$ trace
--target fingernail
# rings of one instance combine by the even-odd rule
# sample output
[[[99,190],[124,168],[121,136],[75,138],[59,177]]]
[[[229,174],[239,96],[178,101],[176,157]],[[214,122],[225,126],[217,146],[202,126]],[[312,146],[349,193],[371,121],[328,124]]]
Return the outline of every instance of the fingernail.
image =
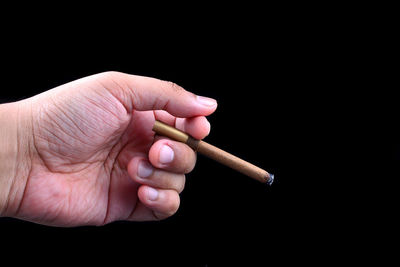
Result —
[[[143,160],[141,161],[140,161],[137,172],[138,177],[142,178],[146,178],[152,174],[153,173],[153,169],[152,165],[148,162]]]
[[[148,186],[147,193],[147,198],[151,201],[155,201],[158,197],[159,194],[157,190],[153,188],[149,187]]]
[[[167,145],[163,145],[160,150],[159,161],[160,163],[165,164],[172,162],[174,157],[174,152],[171,147],[170,147]]]
[[[217,104],[216,100],[211,98],[200,96],[196,96],[197,101],[201,104],[209,107],[214,106]]]

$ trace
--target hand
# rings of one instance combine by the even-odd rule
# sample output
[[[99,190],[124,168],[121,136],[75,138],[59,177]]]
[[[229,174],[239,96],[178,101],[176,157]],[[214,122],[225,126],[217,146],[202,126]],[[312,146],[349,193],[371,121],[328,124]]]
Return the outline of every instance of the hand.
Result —
[[[115,72],[106,72],[81,79],[61,86],[23,101],[5,105],[0,110],[0,119],[7,122],[14,134],[5,135],[0,132],[0,138],[13,136],[13,142],[4,142],[8,148],[8,159],[19,159],[6,166],[10,171],[6,171],[0,166],[0,194],[8,197],[0,197],[0,211],[3,216],[9,216],[44,224],[58,226],[101,225],[118,220],[129,220],[136,221],[165,219],[175,213],[180,204],[179,193],[184,189],[185,175],[195,167],[196,155],[187,145],[154,135],[152,127],[156,118],[187,132],[200,140],[210,132],[210,125],[205,117],[215,111],[217,104],[213,99],[196,96],[173,83],[145,77],[136,76]]]

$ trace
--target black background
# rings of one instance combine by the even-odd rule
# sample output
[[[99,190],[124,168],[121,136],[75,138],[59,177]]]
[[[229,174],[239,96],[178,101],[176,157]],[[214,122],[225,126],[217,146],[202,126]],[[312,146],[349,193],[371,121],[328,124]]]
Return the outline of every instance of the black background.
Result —
[[[217,257],[224,259],[244,255],[249,258],[262,257],[266,261],[332,261],[355,253],[355,247],[371,238],[368,227],[360,218],[371,219],[375,216],[365,211],[376,208],[373,199],[365,200],[356,194],[377,193],[365,190],[365,166],[372,161],[358,155],[368,151],[364,145],[367,138],[362,133],[366,122],[376,116],[368,107],[370,97],[379,97],[374,90],[367,90],[360,81],[374,82],[364,68],[373,59],[364,57],[365,50],[359,43],[363,33],[357,24],[340,24],[341,19],[333,16],[326,21],[324,11],[314,16],[283,8],[279,14],[269,11],[252,9],[245,18],[238,13],[220,17],[221,13],[199,15],[195,24],[186,24],[190,12],[168,24],[158,23],[156,27],[146,30],[141,23],[122,22],[124,28],[96,22],[85,27],[55,26],[50,32],[42,33],[39,26],[23,25],[21,29],[10,31],[3,53],[6,85],[0,95],[3,102],[17,100],[28,97],[81,77],[104,71],[112,70],[170,80],[197,94],[216,98],[219,105],[217,111],[209,117],[212,129],[207,141],[266,169],[276,176],[275,184],[268,187],[201,156],[194,171],[187,176],[186,188],[181,195],[181,206],[177,214],[165,221],[140,223],[130,222],[117,222],[101,227],[54,228],[7,218],[0,219],[0,228],[17,246],[33,249],[67,258],[85,255],[87,259],[122,259],[132,263],[136,257],[149,254],[153,260],[167,259],[178,262],[190,255],[186,263],[199,262],[205,263]],[[398,148],[389,148],[394,163],[398,161]]]

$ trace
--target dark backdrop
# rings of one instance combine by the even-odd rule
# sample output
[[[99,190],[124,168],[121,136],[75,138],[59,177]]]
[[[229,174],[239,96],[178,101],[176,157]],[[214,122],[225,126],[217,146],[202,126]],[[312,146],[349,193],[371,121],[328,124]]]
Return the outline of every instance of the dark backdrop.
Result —
[[[328,20],[323,22],[323,16],[311,19],[300,16],[265,17],[259,14],[246,21],[237,18],[208,25],[200,23],[195,26],[159,26],[153,31],[145,32],[138,26],[121,31],[111,27],[90,27],[83,30],[59,29],[42,35],[30,28],[17,36],[11,35],[3,51],[4,83],[0,96],[3,102],[25,98],[78,78],[103,71],[112,70],[154,77],[175,82],[194,93],[215,98],[219,104],[217,111],[209,117],[212,129],[207,141],[260,166],[275,174],[276,181],[270,188],[201,156],[194,171],[187,176],[186,188],[181,195],[181,206],[176,215],[164,221],[140,223],[132,222],[117,222],[101,227],[55,228],[12,219],[0,218],[0,229],[8,234],[18,247],[22,239],[25,247],[48,250],[62,257],[77,253],[91,253],[89,258],[112,257],[127,259],[149,252],[156,259],[165,253],[171,260],[182,260],[181,255],[191,255],[191,261],[206,262],[217,255],[227,258],[244,254],[250,257],[261,256],[267,260],[276,259],[283,261],[295,259],[315,260],[321,256],[325,260],[337,259],[338,255],[350,255],[354,252],[352,245],[366,237],[363,233],[366,226],[355,219],[366,209],[363,202],[353,196],[354,191],[363,191],[363,168],[358,168],[361,158],[356,155],[363,146],[363,137],[355,129],[370,117],[356,108],[354,104],[366,106],[364,89],[356,86],[358,79],[369,79],[368,75],[354,71],[366,61],[355,40],[359,34]]]

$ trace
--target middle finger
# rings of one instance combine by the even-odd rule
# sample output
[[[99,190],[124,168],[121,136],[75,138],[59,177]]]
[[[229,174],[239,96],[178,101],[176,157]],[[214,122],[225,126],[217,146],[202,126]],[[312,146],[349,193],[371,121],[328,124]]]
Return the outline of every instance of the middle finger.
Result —
[[[194,168],[196,161],[196,153],[186,144],[168,139],[160,139],[153,144],[150,149],[149,154],[149,159],[152,165],[158,168],[177,173],[189,173]]]

